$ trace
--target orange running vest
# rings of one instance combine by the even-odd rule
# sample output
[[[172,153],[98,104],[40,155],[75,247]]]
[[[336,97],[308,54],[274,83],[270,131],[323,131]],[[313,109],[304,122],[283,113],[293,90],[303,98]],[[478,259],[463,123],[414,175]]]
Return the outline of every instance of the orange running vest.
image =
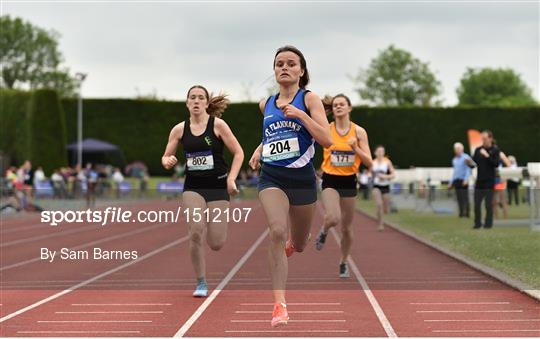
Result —
[[[351,121],[351,126],[347,134],[342,136],[337,132],[334,121],[330,125],[330,132],[333,144],[330,148],[324,148],[322,169],[325,173],[333,175],[344,176],[354,175],[358,172],[361,162],[360,158],[348,143],[349,139],[352,138],[357,139],[356,132],[356,125]]]

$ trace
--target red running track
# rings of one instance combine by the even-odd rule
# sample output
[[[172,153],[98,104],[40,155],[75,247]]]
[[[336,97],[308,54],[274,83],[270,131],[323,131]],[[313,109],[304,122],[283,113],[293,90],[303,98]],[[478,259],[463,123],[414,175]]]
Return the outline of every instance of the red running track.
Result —
[[[269,325],[272,307],[272,296],[267,263],[267,244],[263,213],[256,202],[243,202],[231,206],[253,206],[253,211],[247,223],[231,224],[226,246],[219,252],[207,251],[208,278],[211,288],[219,287],[206,300],[192,298],[193,275],[189,258],[185,224],[112,225],[99,231],[83,229],[89,225],[80,225],[81,231],[61,236],[24,241],[47,234],[43,228],[13,232],[13,228],[31,226],[17,220],[17,226],[2,224],[2,244],[22,241],[2,249],[1,336],[241,336],[336,336],[440,336],[444,337],[463,336],[538,336],[540,332],[540,304],[535,300],[507,286],[392,229],[377,232],[373,221],[358,212],[355,216],[355,240],[351,257],[351,279],[337,278],[337,264],[339,259],[338,232],[330,236],[323,251],[315,251],[312,244],[302,253],[296,253],[289,261],[289,275],[287,297],[291,321],[286,327],[272,329]],[[75,264],[46,263],[34,260],[31,252],[42,246],[80,246],[91,243],[105,249],[137,249],[142,257],[137,261],[88,262]],[[312,232],[318,231],[323,216],[317,215]],[[166,207],[162,201],[145,207]]]

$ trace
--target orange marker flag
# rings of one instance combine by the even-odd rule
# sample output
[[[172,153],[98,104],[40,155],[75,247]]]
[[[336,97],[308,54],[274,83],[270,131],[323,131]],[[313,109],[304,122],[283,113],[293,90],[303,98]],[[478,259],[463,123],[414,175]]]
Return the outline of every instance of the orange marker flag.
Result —
[[[482,141],[481,132],[477,130],[473,129],[469,129],[467,132],[469,145],[470,147],[470,153],[471,157],[473,155],[476,148],[481,146],[482,145]]]

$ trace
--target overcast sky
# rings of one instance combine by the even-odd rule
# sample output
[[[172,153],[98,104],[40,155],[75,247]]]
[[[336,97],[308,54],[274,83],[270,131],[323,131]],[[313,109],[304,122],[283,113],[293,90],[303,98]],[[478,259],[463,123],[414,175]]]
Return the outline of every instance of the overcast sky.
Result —
[[[380,50],[392,44],[411,52],[420,59],[428,62],[443,86],[443,101],[445,105],[457,104],[455,90],[466,67],[510,67],[519,72],[538,100],[539,91],[539,2],[466,2],[460,1],[394,2],[263,2],[253,3],[231,2],[194,3],[166,2],[51,2],[2,1],[2,13],[23,18],[45,29],[53,29],[60,33],[60,48],[65,58],[65,65],[74,71],[89,73],[83,88],[84,97],[133,97],[138,93],[147,94],[155,91],[160,98],[184,100],[187,89],[194,84],[202,84],[212,91],[225,90],[235,102],[246,98],[245,88],[249,88],[253,99],[261,99],[272,84],[272,61],[276,49],[285,44],[293,44],[302,50],[306,57],[312,81],[309,88],[321,95],[342,92],[349,94],[355,103],[361,102],[349,77],[356,74],[360,67],[367,67]]]

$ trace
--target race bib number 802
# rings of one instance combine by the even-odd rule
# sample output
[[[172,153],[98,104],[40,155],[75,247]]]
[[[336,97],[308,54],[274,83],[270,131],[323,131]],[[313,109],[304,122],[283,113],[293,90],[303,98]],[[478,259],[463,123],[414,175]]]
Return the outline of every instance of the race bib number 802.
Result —
[[[211,151],[207,151],[203,152],[190,153],[186,154],[187,161],[187,165],[188,169],[192,171],[205,170],[210,170],[214,168],[213,156]]]

